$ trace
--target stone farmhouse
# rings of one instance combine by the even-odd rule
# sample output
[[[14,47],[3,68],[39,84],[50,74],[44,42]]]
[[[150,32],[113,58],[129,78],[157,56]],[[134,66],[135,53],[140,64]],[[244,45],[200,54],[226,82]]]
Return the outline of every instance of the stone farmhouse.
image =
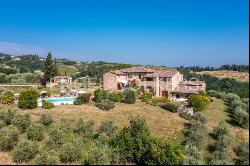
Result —
[[[204,81],[188,81],[184,80],[183,76],[178,70],[174,69],[156,69],[139,66],[140,67],[135,67],[118,70],[112,71],[107,72],[103,74],[103,88],[106,90],[116,91],[122,90],[127,87],[138,86],[142,89],[143,92],[150,92],[154,93],[156,97],[163,96],[175,98],[185,98],[191,94],[197,93],[201,90],[205,91],[206,85]]]

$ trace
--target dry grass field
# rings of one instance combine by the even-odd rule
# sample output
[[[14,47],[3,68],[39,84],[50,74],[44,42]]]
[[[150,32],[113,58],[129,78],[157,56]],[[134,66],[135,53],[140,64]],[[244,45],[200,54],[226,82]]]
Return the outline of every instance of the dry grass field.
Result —
[[[225,70],[222,70],[218,71],[210,71],[194,72],[197,74],[206,74],[216,77],[221,78],[219,79],[226,78],[232,78],[238,80],[236,81],[245,82],[249,82],[249,73],[244,72],[232,71]]]

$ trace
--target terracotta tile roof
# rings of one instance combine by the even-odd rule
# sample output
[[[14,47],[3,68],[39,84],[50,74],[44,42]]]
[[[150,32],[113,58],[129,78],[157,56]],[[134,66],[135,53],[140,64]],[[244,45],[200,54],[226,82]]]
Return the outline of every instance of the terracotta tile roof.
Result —
[[[174,76],[178,71],[176,70],[154,70],[154,73],[147,74],[145,77],[170,77],[170,78]]]
[[[144,72],[149,73],[147,72],[151,73],[155,71],[154,70],[149,68],[147,68],[143,66],[135,66],[137,67],[133,67],[119,70],[125,73],[132,72]]]

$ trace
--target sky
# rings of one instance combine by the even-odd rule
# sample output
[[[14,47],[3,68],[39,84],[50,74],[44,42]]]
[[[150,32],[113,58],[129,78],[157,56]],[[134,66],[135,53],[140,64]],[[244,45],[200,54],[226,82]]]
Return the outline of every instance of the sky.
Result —
[[[193,65],[208,66],[218,66],[222,64],[248,64],[249,56],[249,0],[0,0],[0,52],[18,55],[33,53],[45,57],[50,50],[55,58],[67,58],[72,60],[91,61],[100,61],[152,65],[179,66],[189,66]]]

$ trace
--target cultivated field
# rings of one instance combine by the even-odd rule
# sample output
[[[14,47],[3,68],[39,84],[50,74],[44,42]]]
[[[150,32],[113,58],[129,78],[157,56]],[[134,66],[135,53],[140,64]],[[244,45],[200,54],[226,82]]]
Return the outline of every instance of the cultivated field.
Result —
[[[232,71],[224,70],[220,70],[218,71],[208,71],[196,72],[196,74],[205,74],[220,78],[220,79],[225,78],[232,78],[238,80],[236,81],[245,82],[249,82],[249,73],[244,72]]]

